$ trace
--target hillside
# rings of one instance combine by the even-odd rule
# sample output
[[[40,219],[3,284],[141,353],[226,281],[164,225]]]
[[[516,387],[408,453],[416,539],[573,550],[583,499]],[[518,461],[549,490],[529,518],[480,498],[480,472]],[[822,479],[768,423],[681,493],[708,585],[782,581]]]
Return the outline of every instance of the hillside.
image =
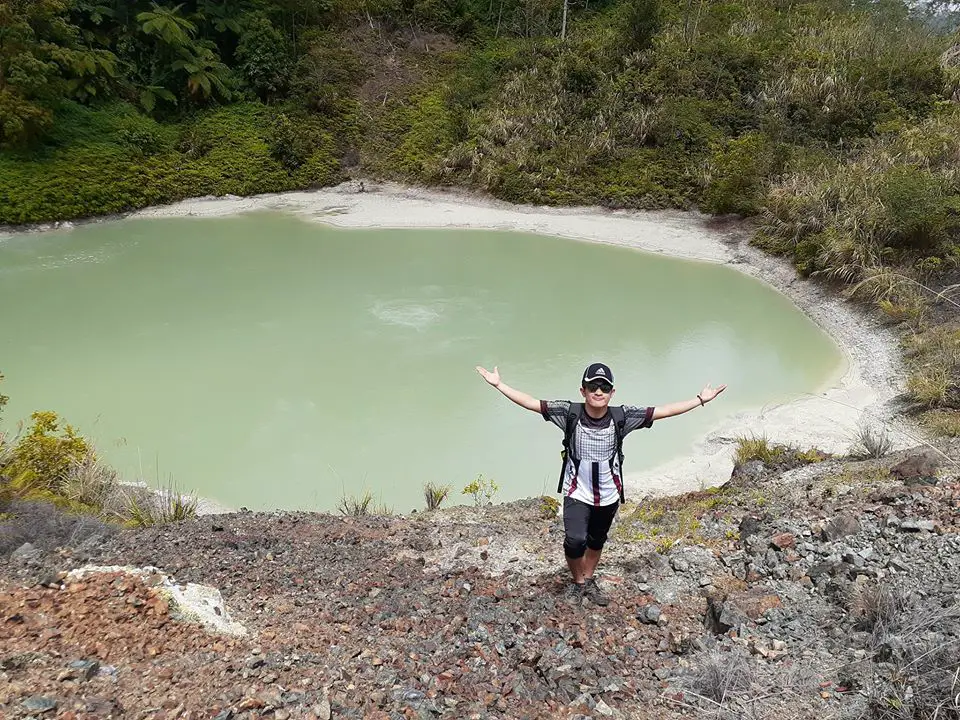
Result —
[[[298,513],[244,513],[203,517],[171,526],[121,531],[58,514],[48,506],[21,507],[20,522],[5,527],[0,558],[0,710],[5,717],[52,716],[67,718],[401,718],[669,718],[687,715],[720,718],[959,718],[955,669],[960,659],[958,472],[952,463],[937,469],[939,455],[928,450],[871,461],[748,462],[719,490],[627,505],[620,514],[600,569],[613,601],[606,608],[564,604],[561,524],[552,505],[540,499],[476,508],[461,507],[401,517],[343,517]],[[195,582],[219,590],[225,604],[213,619],[242,625],[232,636],[170,617],[183,610],[159,595],[162,577],[170,574],[178,587]],[[145,580],[113,572],[67,577],[66,571],[89,565],[147,567]]]

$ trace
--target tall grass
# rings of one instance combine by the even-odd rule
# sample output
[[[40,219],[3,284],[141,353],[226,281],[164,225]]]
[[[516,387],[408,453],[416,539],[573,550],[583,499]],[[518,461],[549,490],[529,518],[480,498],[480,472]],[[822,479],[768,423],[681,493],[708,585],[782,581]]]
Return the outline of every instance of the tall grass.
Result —
[[[771,442],[764,436],[741,436],[736,438],[736,449],[734,459],[735,464],[739,466],[751,461],[758,460],[768,465],[772,465],[782,458],[787,451],[785,447]]]
[[[430,511],[438,509],[442,503],[448,496],[452,489],[450,485],[444,486],[438,486],[432,483],[426,483],[424,486],[424,494],[426,509]]]
[[[167,486],[156,491],[145,491],[137,486],[125,488],[126,504],[123,520],[128,524],[135,527],[144,527],[181,522],[197,517],[198,500],[195,496],[179,493],[172,478]]]
[[[338,503],[337,509],[341,515],[352,517],[360,517],[376,515],[379,516],[387,516],[392,515],[392,510],[383,503],[378,505],[374,503],[374,494],[370,491],[366,491],[360,495],[356,496],[350,494],[346,494],[341,497]]]

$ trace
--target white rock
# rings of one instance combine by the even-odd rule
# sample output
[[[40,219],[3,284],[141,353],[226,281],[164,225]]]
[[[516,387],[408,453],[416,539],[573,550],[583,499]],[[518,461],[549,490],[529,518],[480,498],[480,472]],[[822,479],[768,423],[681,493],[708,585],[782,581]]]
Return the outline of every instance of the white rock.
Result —
[[[193,583],[181,584],[174,583],[171,578],[157,568],[150,566],[139,568],[128,566],[85,566],[68,572],[66,581],[75,581],[91,575],[121,572],[138,577],[159,592],[169,601],[171,618],[199,624],[211,632],[238,637],[247,636],[247,630],[242,624],[231,620],[224,601],[218,589]]]

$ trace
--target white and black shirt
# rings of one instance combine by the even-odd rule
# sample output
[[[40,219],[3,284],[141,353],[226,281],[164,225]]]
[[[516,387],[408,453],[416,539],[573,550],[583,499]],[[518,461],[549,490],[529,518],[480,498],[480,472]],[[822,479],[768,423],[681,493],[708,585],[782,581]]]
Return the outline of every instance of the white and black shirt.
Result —
[[[621,470],[616,452],[616,435],[610,412],[598,419],[591,418],[585,411],[581,413],[573,438],[573,454],[580,460],[577,467],[569,455],[564,470],[564,495],[594,506],[605,506],[619,501],[622,485]],[[625,416],[624,437],[635,429],[652,427],[654,407],[622,406]],[[572,402],[563,400],[553,401],[541,401],[541,413],[545,420],[565,430],[567,418]]]

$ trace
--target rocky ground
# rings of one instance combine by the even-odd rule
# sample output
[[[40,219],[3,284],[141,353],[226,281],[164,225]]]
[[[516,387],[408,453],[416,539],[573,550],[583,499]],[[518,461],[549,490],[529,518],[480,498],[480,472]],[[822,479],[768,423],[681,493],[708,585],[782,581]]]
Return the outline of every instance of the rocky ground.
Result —
[[[606,608],[563,601],[562,526],[551,504],[539,499],[481,508],[460,507],[402,517],[344,517],[304,513],[216,515],[173,526],[121,531],[57,514],[43,505],[17,506],[0,529],[0,718],[675,718],[960,718],[960,534],[960,487],[958,467],[934,454],[911,451],[880,460],[857,462],[832,460],[778,467],[749,462],[721,489],[629,505],[621,510],[601,567],[601,580],[613,599]],[[218,590],[225,606],[207,596],[212,623],[237,622],[218,631],[188,613],[176,594],[193,582]],[[67,575],[89,565],[149,568],[136,575],[118,570]]]

